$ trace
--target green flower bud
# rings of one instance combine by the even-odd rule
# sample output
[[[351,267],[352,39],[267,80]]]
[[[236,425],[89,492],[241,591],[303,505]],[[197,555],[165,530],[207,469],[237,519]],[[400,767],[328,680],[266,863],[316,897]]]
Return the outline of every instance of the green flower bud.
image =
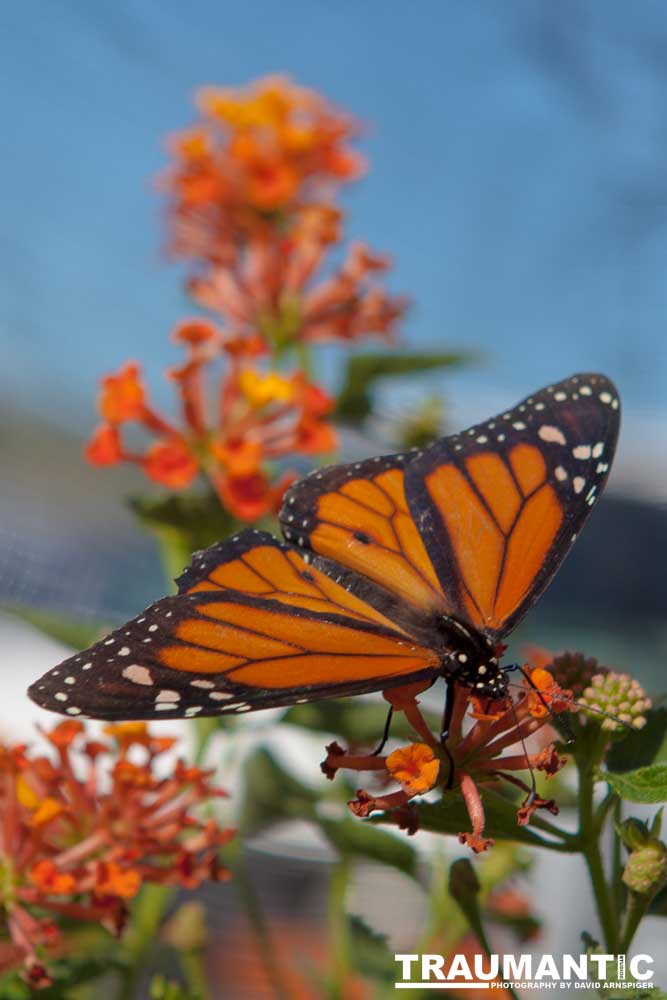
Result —
[[[590,685],[586,687],[578,700],[581,706],[590,706],[598,712],[603,712],[616,718],[605,718],[601,725],[603,729],[612,732],[619,732],[624,730],[623,723],[635,729],[643,728],[647,721],[643,713],[651,707],[651,703],[640,684],[629,675],[610,671],[605,674],[599,673],[592,677]],[[591,716],[596,717],[595,712],[590,712]]]
[[[644,846],[631,852],[627,860],[623,874],[623,881],[630,890],[639,894],[653,896],[667,883],[667,848],[661,841],[653,840]]]

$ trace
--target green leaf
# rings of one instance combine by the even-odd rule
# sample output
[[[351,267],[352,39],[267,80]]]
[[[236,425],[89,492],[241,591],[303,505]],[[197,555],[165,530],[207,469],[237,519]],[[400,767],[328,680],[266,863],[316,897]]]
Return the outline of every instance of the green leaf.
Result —
[[[449,890],[452,897],[457,903],[463,912],[471,928],[481,941],[484,937],[478,898],[480,887],[479,879],[469,859],[462,858],[453,862],[450,868],[449,877]]]
[[[606,780],[613,790],[621,797],[629,801],[639,803],[658,803],[667,801],[667,764],[655,764],[637,769],[637,770],[621,773],[600,772],[600,780]]]
[[[44,634],[68,646],[78,649],[86,648],[95,642],[109,631],[109,627],[99,623],[85,623],[27,606],[20,605],[7,607],[7,611],[31,625]]]
[[[375,746],[382,736],[389,707],[385,701],[374,702],[348,698],[349,699],[329,700],[295,706],[289,709],[283,717],[283,721],[311,731],[337,735],[346,740],[348,744]],[[405,719],[403,713],[396,712],[392,720],[391,729],[391,736],[402,739],[414,739],[414,732]],[[434,713],[423,713],[428,723],[432,728],[437,729],[440,721]]]
[[[396,977],[397,967],[392,950],[388,946],[385,936],[377,933],[370,929],[362,919],[351,914],[348,918],[348,936],[350,951],[350,958],[353,969],[365,977],[380,983],[393,984]]]
[[[150,529],[158,541],[165,571],[169,579],[177,578],[190,562],[191,554],[233,534],[242,526],[223,506],[215,493],[209,492],[204,494],[173,494],[158,497],[138,496],[130,498],[128,502],[131,509],[142,524]]]
[[[473,354],[461,351],[431,353],[407,352],[381,352],[370,354],[357,354],[348,360],[342,387],[339,394],[336,414],[339,419],[346,421],[359,421],[365,419],[372,410],[371,392],[378,378],[402,376],[432,370],[463,365],[473,359]]]
[[[655,763],[667,761],[667,707],[658,707],[646,712],[647,724],[640,730],[630,732],[623,738],[613,742],[606,759],[606,766],[609,771],[619,773],[630,771]]]
[[[488,789],[483,789],[482,794],[486,820],[485,835],[493,838],[540,846],[549,846],[551,842],[549,835],[542,837],[539,830],[540,816],[533,817],[531,826],[518,826],[516,804]],[[444,834],[456,835],[470,829],[470,820],[462,794],[458,789],[445,793],[440,801],[435,803],[421,803],[416,805],[419,829]],[[394,819],[389,812],[372,817],[371,821],[381,823],[393,823]]]
[[[413,847],[400,837],[359,820],[346,817],[339,820],[333,820],[326,818],[318,818],[318,824],[330,842],[343,856],[352,860],[359,858],[392,867],[414,878],[417,874],[417,855]]]

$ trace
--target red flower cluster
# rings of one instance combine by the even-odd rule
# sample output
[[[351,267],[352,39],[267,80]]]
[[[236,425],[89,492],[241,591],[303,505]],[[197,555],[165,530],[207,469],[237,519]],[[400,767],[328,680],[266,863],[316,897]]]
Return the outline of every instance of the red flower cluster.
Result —
[[[236,350],[236,343],[225,337],[212,323],[195,319],[179,326],[173,338],[188,351],[185,363],[168,373],[179,391],[182,424],[178,427],[150,407],[138,364],[128,363],[116,374],[104,377],[98,404],[103,421],[85,450],[88,460],[95,465],[111,465],[123,460],[139,464],[148,478],[175,491],[185,489],[201,474],[212,484],[224,506],[236,517],[251,522],[278,508],[284,491],[293,478],[288,472],[272,483],[269,463],[294,453],[311,454],[331,452],[336,446],[335,433],[326,418],[334,402],[300,371],[288,376],[250,366]],[[122,434],[123,425],[132,422],[139,424],[156,440],[141,453],[125,446]],[[205,372],[223,354],[228,364],[211,400]]]
[[[516,703],[509,696],[497,702],[482,701],[463,686],[457,686],[454,712],[446,750],[432,734],[419,710],[416,696],[428,683],[391,689],[384,694],[396,711],[403,711],[424,742],[397,749],[388,756],[349,756],[335,743],[329,746],[321,769],[331,779],[340,768],[361,771],[382,771],[401,786],[401,790],[378,796],[361,789],[349,806],[354,814],[365,817],[375,810],[397,810],[396,819],[412,833],[417,829],[416,816],[406,808],[413,798],[440,785],[449,784],[450,770],[454,767],[452,787],[460,788],[471,820],[472,832],[461,832],[458,839],[477,853],[487,850],[494,842],[484,836],[485,816],[478,785],[503,779],[524,790],[527,796],[517,813],[517,824],[526,825],[539,807],[557,815],[558,809],[554,801],[542,799],[523,781],[513,774],[517,771],[540,771],[551,777],[567,762],[550,742],[532,754],[525,751],[525,742],[547,724],[552,713],[576,710],[570,692],[561,689],[547,669],[534,668]],[[476,723],[463,735],[463,722],[468,710]]]
[[[337,440],[327,419],[334,401],[301,370],[283,373],[285,356],[298,356],[300,366],[308,367],[309,345],[330,341],[348,343],[367,335],[391,336],[407,305],[404,299],[388,294],[376,279],[389,268],[389,260],[360,244],[351,246],[342,264],[320,277],[328,250],[341,239],[341,213],[334,199],[341,184],[358,178],[365,166],[350,144],[359,129],[350,117],[333,108],[323,97],[277,76],[235,91],[206,87],[196,96],[201,122],[171,140],[174,163],[161,180],[168,197],[168,217],[173,253],[198,261],[198,270],[187,286],[196,304],[218,315],[219,326],[200,318],[179,325],[174,339],[189,352],[184,364],[170,372],[181,396],[182,420],[178,427],[149,406],[137,364],[130,364],[103,379],[99,407],[103,421],[86,450],[89,461],[102,466],[125,460],[139,464],[149,478],[173,490],[185,489],[202,473],[212,484],[224,506],[238,519],[253,521],[276,510],[291,478],[270,464],[293,453],[324,454],[333,450]],[[122,424],[138,422],[156,439],[145,452],[128,448],[121,434]],[[213,401],[206,400],[203,368],[221,356],[228,362]]]
[[[218,849],[232,837],[232,831],[220,829],[214,821],[198,819],[193,808],[223,793],[210,785],[211,773],[177,762],[169,777],[157,778],[154,766],[157,758],[174,744],[175,740],[153,737],[144,724],[123,724],[107,728],[116,745],[85,739],[85,728],[79,721],[64,721],[45,734],[57,757],[31,755],[24,745],[0,748],[0,908],[9,931],[9,941],[0,944],[0,969],[5,970],[23,962],[26,980],[35,988],[51,984],[44,955],[64,946],[57,918],[100,923],[113,933],[121,933],[129,903],[144,883],[197,887],[204,879],[222,880],[229,874],[218,863]]]
[[[203,87],[195,99],[202,118],[196,126],[172,139],[170,146],[175,161],[161,180],[169,199],[168,216],[173,253],[198,261],[201,269],[189,286],[197,303],[224,316],[227,334],[252,341],[258,333],[277,353],[296,343],[352,339],[370,334],[389,335],[406,309],[406,300],[389,295],[372,279],[388,269],[389,261],[361,245],[353,246],[342,266],[319,284],[312,284],[331,246],[341,240],[341,212],[334,200],[340,184],[359,178],[366,165],[349,143],[359,132],[357,124],[315,92],[296,86],[284,77],[272,77],[238,90]]]
[[[349,143],[360,133],[357,123],[314,92],[294,85],[286,77],[269,77],[244,88],[232,89],[205,87],[197,91],[196,104],[201,117],[196,125],[172,137],[169,146],[175,161],[161,180],[171,199],[172,248],[179,254],[217,262],[234,260],[237,240],[268,232],[278,220],[287,234],[311,221],[313,211],[322,212],[319,228],[332,232],[331,225],[324,226],[331,195],[340,184],[358,178],[365,170],[364,161]]]

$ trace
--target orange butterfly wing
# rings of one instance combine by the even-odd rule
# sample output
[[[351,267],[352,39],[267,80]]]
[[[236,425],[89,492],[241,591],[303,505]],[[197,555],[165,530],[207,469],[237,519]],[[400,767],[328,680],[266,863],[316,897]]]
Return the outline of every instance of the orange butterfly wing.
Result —
[[[531,395],[514,408],[460,434],[444,438],[422,452],[376,458],[359,463],[319,470],[293,486],[287,493],[280,516],[283,533],[291,543],[328,557],[373,581],[432,622],[434,613],[456,617],[494,639],[507,634],[539,597],[562,562],[606,482],[619,429],[619,396],[612,382],[601,375],[583,373]]]
[[[547,586],[570,548],[605,485],[615,449],[619,425],[618,393],[611,382],[599,374],[573,376],[530,397],[513,409],[467,431],[436,443],[411,463],[406,476],[406,492],[413,515],[421,517],[422,536],[442,584],[463,619],[491,637],[499,638],[509,633]]]
[[[443,590],[420,533],[418,523],[409,509],[405,492],[405,467],[411,455],[392,455],[347,465],[331,467],[317,471],[294,485],[286,494],[280,516],[284,536],[289,542],[324,556],[372,581],[424,615],[438,609],[444,613],[453,609],[448,596]]]
[[[32,686],[29,693],[39,705],[62,712],[105,719],[167,717],[225,714],[381,689],[435,674],[440,657],[412,638],[378,608],[393,612],[385,594],[376,595],[376,608],[352,591],[349,578],[335,579],[268,534],[249,531],[196,555],[191,566],[180,579],[181,593],[158,601],[141,615],[84,652],[65,661]]]

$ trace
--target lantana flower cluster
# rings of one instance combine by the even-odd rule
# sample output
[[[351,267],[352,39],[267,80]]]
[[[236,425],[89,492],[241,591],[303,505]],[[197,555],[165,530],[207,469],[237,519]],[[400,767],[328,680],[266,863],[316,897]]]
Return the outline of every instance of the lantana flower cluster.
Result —
[[[199,818],[196,807],[224,793],[211,784],[211,773],[176,760],[167,777],[158,777],[156,763],[176,740],[154,737],[143,723],[108,726],[109,742],[88,738],[83,723],[68,719],[44,734],[52,754],[38,755],[24,745],[0,747],[0,922],[7,931],[7,940],[0,942],[0,967],[3,971],[23,963],[25,979],[36,989],[49,985],[48,956],[66,951],[59,921],[99,923],[116,935],[121,933],[131,901],[145,883],[193,888],[205,880],[223,881],[228,874],[218,861],[219,848],[230,840],[233,831],[221,829],[213,819]]]
[[[367,336],[393,337],[407,301],[387,292],[379,281],[391,264],[388,258],[359,243],[351,245],[339,266],[325,267],[330,253],[342,239],[342,213],[336,199],[341,185],[361,177],[366,165],[352,145],[360,130],[356,122],[320,96],[281,77],[272,77],[238,89],[202,88],[195,97],[200,121],[169,141],[173,162],[160,181],[167,198],[167,220],[172,254],[196,262],[186,288],[197,305],[215,316],[215,323],[203,318],[180,323],[173,337],[188,352],[184,363],[167,373],[178,389],[182,412],[178,422],[164,417],[150,406],[139,366],[132,362],[102,380],[99,408],[102,421],[86,451],[89,461],[100,466],[129,460],[141,466],[148,478],[172,491],[186,489],[201,474],[211,483],[225,509],[240,520],[253,521],[276,510],[291,478],[288,459],[294,455],[328,455],[337,445],[331,421],[335,401],[308,375],[310,345],[333,341],[349,345]],[[137,421],[154,439],[144,451],[126,444],[125,424]],[[223,361],[223,371],[211,387],[213,363]]]
[[[274,462],[297,453],[309,455],[332,452],[336,445],[336,435],[328,419],[334,401],[300,371],[287,375],[274,371],[262,371],[245,363],[230,342],[212,322],[197,320],[182,323],[174,332],[174,340],[187,351],[185,362],[168,373],[176,388],[181,412],[179,423],[165,417],[151,407],[139,364],[131,363],[103,379],[97,407],[103,420],[86,449],[87,460],[96,465],[112,465],[122,461],[136,463],[150,480],[177,492],[190,486],[201,476],[215,489],[224,507],[241,520],[253,521],[277,509],[284,491],[294,478],[287,470],[272,479],[271,469]],[[130,423],[138,424],[152,441],[141,451],[126,444],[124,432]],[[228,364],[217,386],[213,381],[213,368],[222,353]]]
[[[470,818],[472,830],[459,832],[459,841],[478,854],[493,846],[493,840],[484,836],[485,818],[480,787],[503,780],[525,791],[525,797],[517,812],[517,823],[524,827],[538,808],[556,815],[559,809],[553,799],[544,799],[515,772],[541,772],[550,778],[567,763],[550,738],[536,750],[528,752],[525,742],[538,735],[557,713],[574,710],[571,693],[559,687],[549,671],[540,667],[529,670],[517,700],[510,696],[494,702],[476,697],[465,687],[457,684],[452,722],[445,747],[430,730],[419,709],[417,696],[428,684],[412,685],[387,691],[383,694],[396,711],[403,711],[423,741],[399,748],[388,755],[349,756],[335,743],[327,746],[327,757],[321,768],[331,779],[340,768],[361,771],[380,771],[400,785],[400,790],[378,795],[360,789],[349,807],[354,814],[365,817],[377,810],[392,811],[397,822],[412,834],[418,829],[418,816],[410,806],[412,798],[438,787],[460,790]],[[464,732],[463,723],[468,714],[475,722]]]

